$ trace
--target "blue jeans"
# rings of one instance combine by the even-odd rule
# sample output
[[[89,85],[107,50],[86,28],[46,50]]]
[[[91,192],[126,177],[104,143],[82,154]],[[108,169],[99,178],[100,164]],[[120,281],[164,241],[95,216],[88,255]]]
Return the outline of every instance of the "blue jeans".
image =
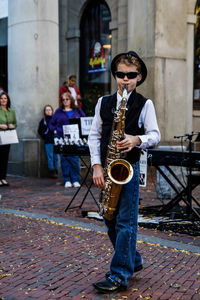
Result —
[[[51,170],[58,170],[58,159],[57,154],[54,154],[54,145],[52,144],[45,144],[45,148],[48,162],[48,169]]]
[[[114,247],[114,252],[111,263],[110,268],[111,276],[110,274],[110,279],[116,281],[125,286],[129,285],[128,284],[128,279],[132,276],[134,271],[134,267],[138,266],[142,264],[142,259],[140,253],[136,249],[137,236],[138,224],[138,216],[139,194],[139,162],[133,164],[134,173],[133,177],[129,183],[123,185],[120,196],[120,203],[118,215],[117,214],[116,218],[110,221],[105,219],[105,223],[108,229],[108,234],[111,241]]]
[[[61,162],[61,166],[62,170],[63,178],[65,182],[69,181],[73,183],[79,181],[80,173],[79,157],[77,156],[65,156],[62,154],[60,154]]]

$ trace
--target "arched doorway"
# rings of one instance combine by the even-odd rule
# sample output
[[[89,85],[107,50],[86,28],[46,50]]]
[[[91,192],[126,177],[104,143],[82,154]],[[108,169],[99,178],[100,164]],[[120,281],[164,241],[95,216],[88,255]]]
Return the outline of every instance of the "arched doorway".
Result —
[[[87,115],[93,115],[96,102],[99,97],[105,94],[109,94],[111,87],[110,69],[111,49],[111,32],[109,29],[109,23],[111,19],[110,11],[105,1],[101,0],[96,1],[90,1],[86,7],[83,13],[80,24],[80,87],[83,98],[84,109]]]

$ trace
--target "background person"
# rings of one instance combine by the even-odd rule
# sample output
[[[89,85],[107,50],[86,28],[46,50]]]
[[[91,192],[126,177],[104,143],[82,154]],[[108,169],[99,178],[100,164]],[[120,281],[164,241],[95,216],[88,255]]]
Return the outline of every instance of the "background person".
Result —
[[[85,117],[85,113],[83,112],[81,108],[80,108],[75,105],[75,101],[71,94],[69,93],[64,93],[61,97],[62,106],[56,110],[49,125],[51,130],[59,137],[64,137],[63,134],[63,125],[67,125],[70,123],[69,119],[72,118],[76,118]],[[75,187],[79,187],[80,185],[79,180],[80,174],[79,157],[77,156],[69,156],[61,154],[60,155],[61,161],[61,165],[63,177],[65,183],[65,187],[68,188],[73,186]]]
[[[0,96],[4,91],[3,86],[0,82]]]
[[[11,102],[9,97],[7,93],[3,92],[0,95],[0,131],[14,129],[16,129],[17,125],[16,117],[15,112],[11,107]],[[6,145],[0,145],[0,186],[8,186],[9,184],[6,179],[7,170],[10,147],[10,144]]]
[[[67,76],[67,79],[60,88],[59,91],[59,106],[63,105],[62,104],[61,101],[61,97],[63,93],[67,92],[71,93],[72,96],[75,100],[75,104],[81,108],[82,108],[81,96],[80,91],[76,85],[76,75],[72,75],[74,74]]]
[[[38,131],[39,135],[44,139],[46,154],[47,155],[48,167],[51,179],[52,178],[57,178],[58,176],[58,159],[57,154],[54,153],[54,135],[53,131],[50,130],[49,125],[50,122],[52,118],[53,113],[53,109],[51,105],[46,105],[43,110],[44,116],[41,120],[39,124]]]
[[[126,85],[128,94],[126,99],[128,99],[125,124],[125,138],[116,144],[118,149],[128,153],[126,158],[132,165],[134,172],[132,179],[126,184],[123,185],[119,199],[119,206],[117,214],[111,221],[104,218],[108,230],[108,234],[114,248],[114,252],[110,267],[110,271],[106,275],[106,280],[92,284],[98,291],[106,293],[118,291],[128,288],[128,279],[136,272],[143,268],[141,255],[136,248],[137,237],[139,194],[139,170],[140,148],[146,148],[156,145],[160,140],[160,134],[157,123],[153,102],[146,98],[136,92],[136,86],[142,84],[146,78],[147,74],[147,70],[145,65],[141,58],[132,50],[127,53],[122,53],[117,55],[113,60],[111,64],[111,71],[117,82],[118,88],[117,92],[113,95],[105,96],[99,99],[95,109],[95,114],[90,132],[88,141],[91,155],[91,164],[93,168],[93,181],[97,188],[105,189],[105,184],[103,168],[105,163],[109,141],[111,133],[113,121],[113,111],[119,108],[122,97],[123,86]]]

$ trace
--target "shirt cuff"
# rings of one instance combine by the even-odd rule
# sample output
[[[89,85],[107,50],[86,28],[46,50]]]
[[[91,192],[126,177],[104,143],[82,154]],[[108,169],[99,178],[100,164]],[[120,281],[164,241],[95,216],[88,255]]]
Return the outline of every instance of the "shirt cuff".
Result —
[[[96,164],[100,164],[101,166],[101,160],[99,156],[95,156],[91,158],[91,166],[95,165]]]
[[[146,148],[147,144],[147,139],[145,135],[138,135],[139,139],[141,140],[141,144],[138,146],[137,147],[137,148],[141,148],[142,149]]]

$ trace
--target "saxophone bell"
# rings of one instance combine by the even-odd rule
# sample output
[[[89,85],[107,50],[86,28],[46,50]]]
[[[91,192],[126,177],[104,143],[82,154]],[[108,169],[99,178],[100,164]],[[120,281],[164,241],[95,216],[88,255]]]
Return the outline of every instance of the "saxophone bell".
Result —
[[[116,184],[122,185],[125,184],[129,182],[133,176],[133,169],[130,163],[127,161],[123,159],[114,159],[108,166],[107,173],[112,182],[113,182]]]

